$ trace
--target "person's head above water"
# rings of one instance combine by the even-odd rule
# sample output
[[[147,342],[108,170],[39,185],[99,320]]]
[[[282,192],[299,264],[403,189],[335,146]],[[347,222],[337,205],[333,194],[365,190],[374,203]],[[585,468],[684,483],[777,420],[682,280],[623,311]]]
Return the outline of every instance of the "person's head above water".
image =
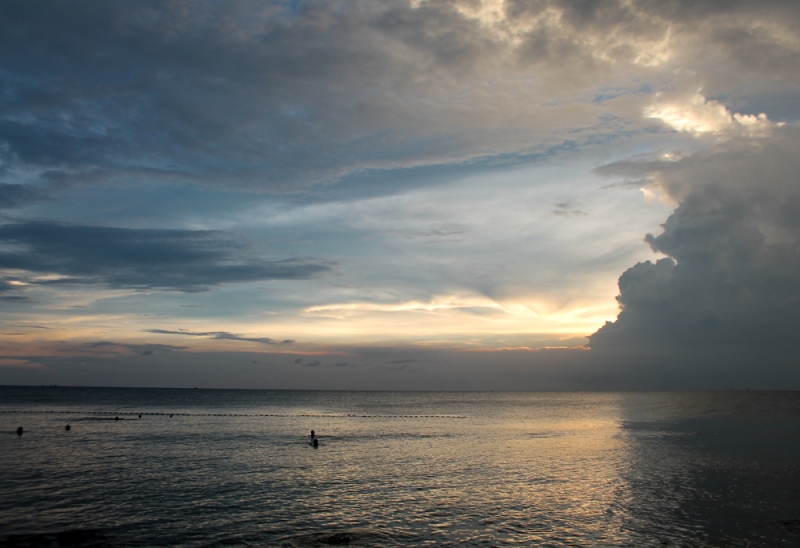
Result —
[[[313,439],[315,436],[315,431],[313,430],[311,430],[311,433],[310,435]]]
[[[318,447],[319,445],[318,439],[315,438],[312,443],[313,447]]]

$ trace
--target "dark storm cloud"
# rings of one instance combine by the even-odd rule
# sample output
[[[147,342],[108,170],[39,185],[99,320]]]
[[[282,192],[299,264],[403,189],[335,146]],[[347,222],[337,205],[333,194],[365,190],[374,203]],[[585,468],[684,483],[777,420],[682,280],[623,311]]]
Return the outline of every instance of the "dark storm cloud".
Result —
[[[610,322],[589,338],[592,350],[634,346],[645,347],[749,346],[763,349],[764,359],[790,344],[797,345],[800,320],[800,132],[800,127],[777,128],[772,136],[753,140],[736,140],[671,161],[662,160],[627,162],[605,167],[603,171],[650,178],[650,183],[681,203],[656,236],[647,235],[646,240],[653,250],[668,257],[636,264],[619,278],[621,312],[616,322]]]
[[[184,330],[174,330],[150,329],[145,332],[160,334],[169,334],[210,338],[220,340],[228,340],[254,342],[273,345],[276,344],[290,344],[294,342],[293,340],[276,341],[270,338],[264,337],[247,337],[223,331],[199,332]]]
[[[306,279],[330,270],[330,264],[298,259],[266,261],[249,256],[247,247],[229,234],[217,231],[142,229],[66,225],[56,223],[30,222],[0,225],[0,242],[6,246],[0,253],[0,268],[27,272],[31,275],[56,275],[60,277],[32,280],[28,282],[44,285],[72,283],[99,284],[109,287],[143,290],[162,289],[189,292],[203,291],[220,284],[275,279]],[[10,288],[6,280],[0,290]]]
[[[798,8],[795,2],[748,3],[588,1],[506,2],[503,21],[494,26],[471,14],[479,4],[468,1],[409,2],[402,0],[354,3],[347,1],[266,3],[246,0],[209,2],[138,1],[58,3],[33,0],[9,0],[0,4],[0,169],[19,168],[53,184],[143,181],[184,181],[274,189],[333,179],[362,170],[456,162],[497,155],[535,152],[537,148],[580,139],[579,130],[602,134],[604,110],[566,126],[562,116],[528,108],[560,99],[565,91],[590,88],[607,76],[614,63],[640,62],[642,54],[672,35],[695,53],[709,42],[725,53],[735,69],[762,74],[766,80],[785,83],[788,96],[797,98],[798,55],[780,36],[798,35]],[[705,71],[709,93],[717,93],[716,78],[708,66],[696,66]],[[693,52],[685,63],[701,63]]]
[[[268,5],[258,2],[200,2],[184,6],[176,2],[85,2],[72,5],[14,1],[0,5],[0,58],[5,69],[1,74],[4,92],[0,134],[5,163],[45,169],[42,179],[59,182],[116,181],[140,177],[275,186],[286,180],[313,180],[334,176],[367,163],[417,156],[421,151],[410,135],[401,136],[395,147],[385,147],[387,135],[370,141],[391,128],[398,111],[391,96],[371,101],[358,92],[407,84],[418,63],[396,55],[386,42],[421,43],[433,64],[468,68],[481,53],[480,43],[474,39],[476,25],[458,18],[446,7],[411,12],[405,2],[358,6],[333,2],[304,2],[293,14],[292,5]]]

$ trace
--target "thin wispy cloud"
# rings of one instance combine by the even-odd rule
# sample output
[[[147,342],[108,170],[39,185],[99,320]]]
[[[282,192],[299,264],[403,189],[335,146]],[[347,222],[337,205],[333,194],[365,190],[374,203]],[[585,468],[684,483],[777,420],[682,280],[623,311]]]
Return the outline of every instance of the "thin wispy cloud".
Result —
[[[147,329],[146,332],[158,334],[166,334],[208,338],[218,340],[227,340],[253,342],[272,345],[277,344],[290,344],[294,342],[293,340],[276,341],[267,337],[247,337],[223,331],[198,332],[183,330]]]

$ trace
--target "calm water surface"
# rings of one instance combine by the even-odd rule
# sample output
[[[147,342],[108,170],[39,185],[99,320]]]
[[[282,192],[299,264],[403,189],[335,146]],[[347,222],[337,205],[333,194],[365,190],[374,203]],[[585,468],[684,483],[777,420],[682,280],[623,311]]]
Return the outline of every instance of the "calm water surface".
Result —
[[[0,546],[508,546],[800,546],[800,393],[438,393],[255,391],[0,387]],[[317,449],[309,445],[308,433],[314,428],[321,443]]]

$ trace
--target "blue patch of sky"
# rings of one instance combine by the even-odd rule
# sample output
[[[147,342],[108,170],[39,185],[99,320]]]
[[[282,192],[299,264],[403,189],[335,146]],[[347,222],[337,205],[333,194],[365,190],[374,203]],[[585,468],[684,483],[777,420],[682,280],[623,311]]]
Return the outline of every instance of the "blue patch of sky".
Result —
[[[289,9],[292,15],[295,16],[298,14],[299,7],[301,2],[300,0],[292,0],[289,4]]]

